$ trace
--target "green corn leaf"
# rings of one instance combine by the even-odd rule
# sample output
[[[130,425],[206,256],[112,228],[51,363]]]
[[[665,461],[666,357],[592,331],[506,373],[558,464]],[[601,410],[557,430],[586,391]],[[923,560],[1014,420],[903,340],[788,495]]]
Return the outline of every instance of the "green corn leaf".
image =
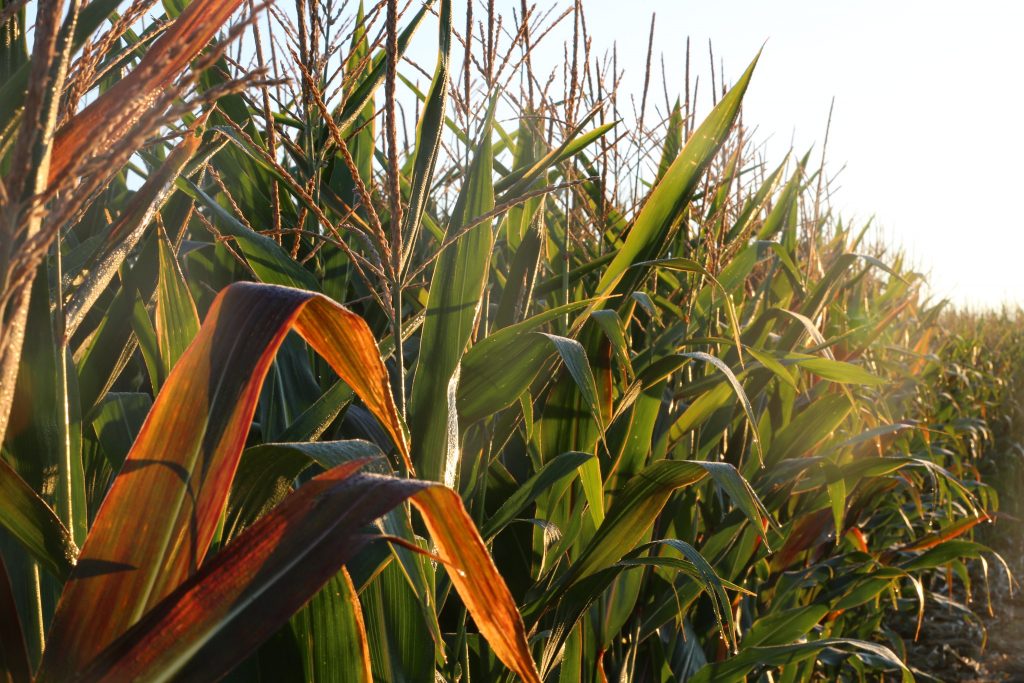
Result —
[[[781,231],[791,212],[802,188],[801,184],[804,176],[806,156],[797,165],[796,169],[776,200],[773,207],[758,232],[757,239],[764,240],[773,239]]]
[[[347,570],[342,568],[291,620],[291,627],[302,650],[305,677],[310,681],[336,681],[340,683],[371,683],[373,677],[369,653],[370,649],[358,593]]]
[[[311,405],[293,420],[281,434],[279,439],[283,442],[294,442],[314,440],[320,437],[323,433],[353,399],[355,394],[343,381],[338,380]]]
[[[791,373],[782,363],[767,352],[753,348],[749,346],[745,350],[782,381],[796,390],[796,382]]]
[[[462,369],[458,391],[459,416],[464,426],[491,415],[515,402],[530,385],[552,353],[551,344],[535,332],[543,326],[591,303],[589,298],[545,311],[519,323],[498,330],[477,343],[467,351],[462,360]],[[516,358],[516,363],[508,363],[509,358]]]
[[[539,160],[530,168],[508,174],[495,184],[495,191],[501,193],[503,202],[508,201],[516,196],[529,190],[543,175],[546,171],[561,162],[572,157],[603,136],[615,126],[615,122],[602,125],[593,130],[582,134],[582,128],[596,115],[597,109],[590,114],[577,126],[569,137],[557,148],[551,151]]]
[[[141,428],[146,416],[152,405],[152,400],[149,394],[137,392],[133,393],[109,392],[93,414],[92,426],[113,471],[119,470]]]
[[[562,583],[571,585],[612,565],[632,550],[661,511],[673,491],[679,488],[693,484],[707,476],[707,472],[699,463],[681,462],[662,460],[649,465],[628,482],[608,511],[604,521],[577,560],[562,578]]]
[[[892,587],[895,579],[900,578],[905,578],[906,574],[902,571],[883,568],[877,572],[867,576],[855,582],[852,587],[847,590],[831,605],[832,609],[837,611],[851,609],[872,601],[884,591]]]
[[[859,366],[844,362],[826,358],[807,356],[803,354],[787,354],[786,360],[796,360],[796,364],[822,378],[834,382],[842,384],[855,384],[873,386],[878,386],[886,383],[885,379],[871,373]]]
[[[565,366],[591,411],[594,418],[602,432],[604,430],[597,385],[585,351],[582,345],[575,340],[551,334],[543,333],[552,343],[562,359]]]
[[[267,283],[304,289],[310,291],[320,291],[319,284],[312,274],[294,260],[271,238],[255,232],[246,226],[190,181],[186,179],[179,179],[179,188],[192,197],[206,206],[215,218],[215,222],[222,231],[235,239],[242,253],[260,280]]]
[[[722,360],[703,352],[688,352],[681,355],[712,364],[724,374],[740,402],[749,423],[753,443],[757,453],[759,462],[763,465],[764,459],[757,424],[750,401],[732,370]]]
[[[155,327],[164,377],[168,374],[198,332],[200,325],[198,313],[173,249],[165,234],[159,237],[159,255],[160,271],[158,279],[155,315],[156,319]]]
[[[630,378],[634,375],[628,347],[621,320],[617,312],[610,310],[596,310],[591,313],[591,317],[595,320],[609,341],[616,358]]]
[[[584,463],[595,458],[592,454],[569,452],[555,457],[547,463],[515,491],[482,527],[481,532],[484,537],[490,539],[503,529],[519,514],[543,493],[557,486],[579,470]]]
[[[546,241],[547,233],[545,218],[545,196],[540,196],[513,207],[506,218],[506,242],[515,252],[508,270],[497,312],[494,317],[494,328],[503,328],[523,319],[530,309],[535,297],[536,281],[542,265],[542,249]]]
[[[653,448],[656,453],[663,455],[669,447],[677,442],[688,432],[711,417],[716,411],[728,404],[734,391],[728,382],[722,382],[711,389],[700,394],[668,429],[663,432],[656,441]]]
[[[78,550],[69,532],[54,512],[5,460],[0,460],[0,524],[15,537],[36,560],[56,577],[63,580],[68,576],[78,554]]]
[[[136,292],[136,297],[132,311],[131,325],[146,367],[152,389],[154,393],[158,391],[166,377],[160,355],[159,343],[157,335],[146,306],[140,295]]]
[[[835,648],[855,656],[868,655],[885,663],[888,669],[899,671],[903,683],[911,683],[914,679],[909,669],[891,650],[879,644],[848,638],[824,638],[808,642],[771,646],[746,648],[737,655],[721,662],[710,663],[704,667],[690,680],[696,683],[730,683],[742,681],[746,675],[758,666],[790,666],[817,656],[824,648]]]
[[[461,363],[477,320],[487,276],[493,241],[491,221],[485,221],[468,230],[454,243],[442,252],[435,266],[428,297],[426,316],[420,336],[420,350],[409,402],[409,426],[413,435],[413,461],[420,475],[432,480],[454,484],[458,469],[458,432],[457,392]],[[491,128],[492,110],[487,119],[470,171],[459,197],[445,236],[453,236],[469,221],[490,211],[494,206],[494,192],[492,180]]]
[[[781,531],[780,527],[765,507],[747,480],[730,463],[716,462],[704,462],[702,465],[715,482],[725,491],[758,531],[767,548],[771,551],[765,525],[770,524],[777,530]]]
[[[757,61],[756,57],[736,84],[697,129],[647,200],[634,222],[625,241],[603,274],[597,288],[599,294],[611,293],[634,262],[656,258],[676,217],[691,198],[707,166],[725,140],[734,122]],[[620,291],[630,291],[643,274],[642,269],[637,269],[620,287]]]
[[[370,69],[357,88],[347,96],[339,110],[334,113],[334,117],[343,136],[347,134],[359,115],[367,106],[372,104],[376,92],[385,79],[387,63],[386,55],[380,50],[373,58]],[[405,28],[400,31],[396,41],[396,46],[399,60],[405,52],[416,30],[431,8],[434,0],[429,0],[422,5],[409,21]]]
[[[62,338],[62,292],[59,254],[53,249],[53,256],[40,266],[33,281],[20,364],[13,394],[14,398],[9,429],[5,436],[3,457],[52,509],[77,544],[85,538],[88,516],[82,455],[82,421],[77,386],[77,377],[66,338]]]
[[[711,599],[719,629],[724,640],[729,643],[731,637],[734,644],[737,637],[737,626],[730,607],[731,603],[726,593],[722,580],[708,562],[692,545],[678,539],[664,539],[651,544],[669,548],[681,554],[696,570],[695,578],[701,585]],[[730,628],[726,630],[726,620]]]
[[[823,440],[843,422],[852,409],[851,401],[844,395],[830,394],[814,402],[777,433],[765,457],[766,464],[774,464],[785,458],[799,457]]]
[[[743,638],[742,645],[744,649],[750,647],[783,645],[801,638],[823,619],[828,612],[828,607],[824,605],[811,605],[804,607],[800,607],[769,614],[756,620]]]
[[[668,171],[674,161],[678,156],[683,146],[684,123],[682,117],[682,111],[678,97],[671,110],[667,124],[661,159],[655,179],[655,185],[661,181]]]
[[[914,558],[901,564],[902,569],[909,572],[938,567],[942,566],[962,557],[979,557],[983,553],[992,553],[991,549],[984,545],[973,541],[954,539],[926,551]]]
[[[441,0],[438,37],[437,63],[424,108],[417,126],[415,159],[413,167],[409,205],[402,231],[406,252],[402,255],[403,265],[407,262],[419,234],[421,219],[427,200],[444,126],[445,113],[449,84],[449,57],[452,31],[451,0]]]

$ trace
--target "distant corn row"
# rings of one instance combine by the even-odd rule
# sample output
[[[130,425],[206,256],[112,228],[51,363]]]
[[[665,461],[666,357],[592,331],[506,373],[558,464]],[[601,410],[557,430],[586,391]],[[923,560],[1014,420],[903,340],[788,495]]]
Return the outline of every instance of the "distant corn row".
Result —
[[[738,681],[767,673],[780,682],[913,675],[891,615],[911,614],[919,627],[937,590],[1000,558],[972,538],[999,499],[978,469],[985,441],[1010,406],[1005,378],[1020,358],[1009,352],[978,370],[991,328],[955,339],[943,309],[921,299],[921,278],[831,214],[824,166],[798,154],[766,164],[741,121],[741,105],[757,60],[729,87],[711,77],[712,109],[701,120],[687,59],[683,96],[662,108],[646,90],[627,126],[616,58],[592,56],[581,4],[547,16],[525,5],[500,18],[491,2],[453,18],[451,2],[276,6],[221,31],[238,2],[33,3],[29,8],[0,0],[1,273],[0,396],[0,668],[9,680],[309,680]],[[570,27],[566,61],[549,79],[534,50],[550,31]],[[436,33],[438,52],[432,76],[404,56],[416,28]]]
[[[938,375],[930,385],[934,391],[928,400],[936,420],[940,422],[959,421],[958,430],[971,440],[971,453],[982,457],[977,463],[982,479],[993,484],[1001,497],[1000,510],[1008,515],[1006,520],[1019,525],[1024,511],[1020,497],[1024,487],[1024,381],[1021,362],[1024,357],[1024,332],[1019,311],[1007,308],[1001,311],[952,311],[942,314],[941,322],[943,332],[939,338],[937,353],[941,361],[936,370]]]

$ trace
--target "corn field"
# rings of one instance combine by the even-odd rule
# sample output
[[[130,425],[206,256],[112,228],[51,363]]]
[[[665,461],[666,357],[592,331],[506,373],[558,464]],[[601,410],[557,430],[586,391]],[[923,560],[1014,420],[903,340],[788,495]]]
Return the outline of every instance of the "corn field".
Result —
[[[992,611],[988,574],[1011,572],[993,545],[1002,496],[1014,515],[1022,480],[1018,378],[1024,339],[1016,316],[961,313],[927,297],[923,279],[903,258],[830,210],[833,179],[822,155],[800,152],[769,160],[741,111],[759,56],[734,78],[675,64],[686,85],[678,95],[652,84],[651,50],[641,99],[620,92],[617,55],[592,52],[584,1],[543,8],[478,1],[458,16],[450,0],[269,2],[230,0],[0,0],[0,680],[10,681],[696,681],[931,680],[910,655],[930,612],[953,604],[974,615]],[[564,64],[541,64],[537,44],[567,34]],[[412,58],[409,45],[423,36],[437,50],[431,65]]]

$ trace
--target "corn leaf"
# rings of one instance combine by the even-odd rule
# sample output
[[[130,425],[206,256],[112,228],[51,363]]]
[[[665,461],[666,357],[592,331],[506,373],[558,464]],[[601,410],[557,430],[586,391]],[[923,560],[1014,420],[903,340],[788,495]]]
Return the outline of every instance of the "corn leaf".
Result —
[[[438,31],[437,63],[428,95],[416,131],[416,149],[411,184],[411,192],[403,230],[403,242],[407,251],[402,256],[403,266],[407,261],[418,236],[437,157],[441,142],[449,84],[449,58],[452,28],[452,0],[441,0],[440,17]]]
[[[429,479],[454,484],[458,465],[458,435],[457,390],[462,359],[470,340],[478,315],[488,272],[493,240],[491,221],[485,221],[467,231],[441,253],[432,276],[425,319],[421,333],[419,357],[409,401],[409,423],[413,436],[413,461],[421,475]],[[492,181],[491,110],[467,178],[459,196],[445,237],[453,237],[470,221],[494,208],[494,190]]]
[[[884,646],[866,641],[844,638],[824,638],[807,642],[745,649],[739,654],[721,662],[710,663],[704,667],[690,680],[696,683],[730,683],[743,680],[748,673],[758,666],[776,666],[791,665],[815,657],[826,648],[835,648],[857,656],[864,654],[879,658],[891,669],[899,671],[903,683],[909,683],[915,679],[903,662],[890,650]]]
[[[274,286],[239,283],[226,288],[216,299],[199,333],[171,373],[94,522],[77,566],[65,588],[55,617],[42,667],[58,680],[85,664],[197,569],[213,537],[248,432],[260,386],[276,350],[291,328],[323,355],[335,371],[363,399],[395,441],[401,455],[407,455],[404,437],[393,403],[385,369],[369,329],[359,317],[320,295]],[[160,521],[141,537],[131,531],[142,509],[161,509]],[[118,605],[103,623],[87,629],[80,627],[100,605]]]
[[[54,512],[5,460],[0,459],[0,512],[0,522],[41,565],[60,579],[66,578],[69,574],[77,556],[78,550],[68,531]]]
[[[459,415],[465,427],[514,403],[530,385],[552,353],[551,344],[535,331],[543,325],[590,304],[590,299],[553,308],[491,334],[468,350],[463,358],[458,394]],[[507,362],[510,357],[517,361],[511,364]]]
[[[578,471],[586,461],[597,458],[592,454],[569,452],[557,456],[551,460],[525,482],[510,496],[503,502],[501,506],[484,525],[480,531],[487,540],[496,535],[506,526],[524,509],[533,502],[543,493],[555,487]]]
[[[199,330],[200,322],[198,313],[173,249],[165,234],[159,237],[159,253],[160,271],[158,280],[155,325],[164,377],[170,372],[177,361],[187,348]]]
[[[689,202],[705,170],[725,140],[734,122],[757,61],[756,57],[739,80],[694,133],[653,191],[636,218],[623,244],[603,274],[597,288],[599,294],[609,293],[635,262],[655,258],[665,243],[665,237],[679,211]],[[642,269],[635,269],[629,282],[623,284],[628,291],[643,275]]]

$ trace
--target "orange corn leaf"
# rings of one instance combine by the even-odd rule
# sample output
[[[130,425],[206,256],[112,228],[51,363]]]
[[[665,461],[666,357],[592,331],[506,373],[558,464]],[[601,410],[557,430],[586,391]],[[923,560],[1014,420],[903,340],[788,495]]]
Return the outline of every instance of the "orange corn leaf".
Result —
[[[459,496],[454,490],[441,486],[432,486],[417,493],[412,500],[421,513],[432,538],[448,568],[451,580],[480,631],[501,661],[528,683],[540,683],[540,678],[530,654],[522,618],[504,581],[501,577]]]
[[[773,569],[779,571],[789,567],[802,552],[825,542],[834,531],[834,523],[831,508],[826,508],[811,513],[804,516],[797,521],[783,546],[770,562]]]
[[[220,292],[197,336],[175,365],[152,408],[122,468],[100,508],[54,616],[43,664],[55,681],[69,678],[200,567],[214,534],[248,433],[261,387],[277,348],[293,329],[327,360],[339,377],[349,385],[392,436],[402,457],[408,464],[408,449],[390,390],[388,376],[371,331],[363,319],[320,294],[271,285],[238,282]]]
[[[980,523],[992,518],[988,515],[983,513],[976,517],[965,518],[937,531],[925,535],[917,541],[898,549],[901,552],[906,552],[926,550],[958,537],[967,532]]]
[[[174,676],[176,680],[217,680],[241,662],[317,592],[350,559],[377,537],[365,534],[365,526],[429,483],[356,473],[365,460],[337,466],[306,483],[244,531],[88,665],[76,681],[132,681]],[[62,680],[51,668],[43,671],[51,680]],[[368,676],[368,651],[360,661]]]
[[[434,482],[355,473],[363,461],[338,466],[316,477],[285,498],[278,507],[254,523],[94,660],[76,681],[148,680],[158,673],[181,680],[215,680],[228,672],[269,636],[367,543],[380,538],[364,534],[365,526],[409,497],[421,513],[456,588],[481,632],[501,660],[528,683],[540,683],[527,643],[523,623],[507,588],[496,569],[459,495]]]

